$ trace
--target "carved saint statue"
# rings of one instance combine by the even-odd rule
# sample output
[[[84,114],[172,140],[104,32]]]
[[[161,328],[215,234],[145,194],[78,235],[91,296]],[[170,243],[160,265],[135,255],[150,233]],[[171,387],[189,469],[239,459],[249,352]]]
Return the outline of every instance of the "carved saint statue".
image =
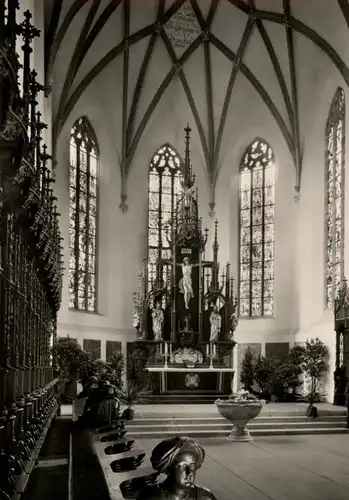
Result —
[[[238,319],[234,312],[233,312],[230,317],[229,324],[229,332],[228,337],[229,335],[229,340],[233,341],[234,339],[234,333],[238,324]]]
[[[184,294],[185,309],[189,309],[189,305],[190,301],[194,296],[192,284],[192,279],[191,275],[193,266],[190,262],[190,260],[188,257],[184,257],[182,265],[181,263],[183,277],[179,282],[179,287],[180,293]]]
[[[205,456],[205,451],[193,438],[176,436],[164,440],[157,445],[153,450],[151,458],[151,462],[154,469],[161,474],[167,474],[165,481],[155,486],[148,487],[141,491],[138,500],[175,500],[179,499],[192,500],[217,500],[213,493],[205,488],[196,485],[195,482],[196,471],[202,466]]]
[[[219,312],[218,307],[219,306],[215,305],[210,315],[210,342],[216,342],[219,340],[219,336],[221,329],[222,318]]]
[[[162,340],[162,335],[164,319],[164,313],[161,307],[161,302],[156,302],[155,307],[152,312],[152,325],[154,337],[155,340]]]

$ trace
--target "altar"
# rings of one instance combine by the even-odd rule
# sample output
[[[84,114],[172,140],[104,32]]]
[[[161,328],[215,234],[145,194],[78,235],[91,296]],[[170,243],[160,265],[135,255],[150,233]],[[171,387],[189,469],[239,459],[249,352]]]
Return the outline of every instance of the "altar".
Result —
[[[164,253],[160,245],[158,252],[155,274],[153,264],[149,266],[149,259],[145,260],[142,272],[139,277],[139,289],[134,295],[135,309],[133,323],[137,331],[137,339],[133,345],[138,354],[138,370],[134,375],[154,395],[164,395],[179,394],[190,398],[190,394],[207,394],[219,396],[230,395],[234,369],[232,362],[232,351],[235,345],[234,334],[237,324],[237,299],[234,295],[234,280],[230,273],[229,262],[220,273],[218,258],[218,221],[215,222],[211,259],[205,259],[206,244],[208,239],[208,229],[203,230],[198,208],[198,191],[194,189],[195,177],[192,172],[189,144],[190,138],[188,126],[186,130],[185,160],[181,168],[181,192],[178,197],[173,215],[165,230],[169,249]]]
[[[148,370],[152,376],[152,383],[153,393],[157,395],[192,393],[197,394],[213,394],[220,395],[229,394],[231,389],[232,376],[235,371],[231,368],[224,367],[226,366],[210,368],[208,364],[203,366],[190,368],[184,368],[176,366],[160,367],[154,367],[148,366]]]

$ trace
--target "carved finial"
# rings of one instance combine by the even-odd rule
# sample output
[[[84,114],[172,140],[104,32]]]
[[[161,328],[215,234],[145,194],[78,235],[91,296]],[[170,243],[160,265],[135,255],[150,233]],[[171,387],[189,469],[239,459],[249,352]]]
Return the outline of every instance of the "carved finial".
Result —
[[[298,183],[294,188],[296,192],[295,197],[294,195],[294,200],[297,204],[300,200],[300,186]]]
[[[126,213],[128,210],[128,205],[126,204],[127,196],[128,195],[121,195],[121,200],[119,206],[119,207],[123,213]]]
[[[183,130],[185,130],[185,158],[183,176],[183,181],[184,187],[190,188],[194,185],[195,181],[195,177],[192,173],[190,158],[190,135],[191,129],[187,123],[187,127]]]
[[[208,213],[210,217],[214,217],[215,215],[215,203],[216,202],[212,201],[210,202],[209,203],[209,213]]]
[[[218,240],[218,223],[217,218],[214,224],[215,225],[214,234],[213,248],[214,260],[217,261],[217,256],[219,247]]]

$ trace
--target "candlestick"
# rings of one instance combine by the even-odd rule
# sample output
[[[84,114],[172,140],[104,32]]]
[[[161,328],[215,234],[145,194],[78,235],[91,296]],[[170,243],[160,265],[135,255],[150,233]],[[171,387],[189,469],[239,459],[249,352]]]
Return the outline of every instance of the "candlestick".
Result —
[[[164,354],[165,362],[165,368],[167,368],[168,362],[168,345],[166,341],[165,344],[165,356]]]

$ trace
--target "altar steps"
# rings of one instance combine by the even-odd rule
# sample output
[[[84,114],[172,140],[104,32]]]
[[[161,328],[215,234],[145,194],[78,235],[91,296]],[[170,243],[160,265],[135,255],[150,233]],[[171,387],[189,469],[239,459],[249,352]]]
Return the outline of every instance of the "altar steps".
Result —
[[[157,405],[161,404],[170,405],[200,404],[207,404],[214,403],[218,398],[223,400],[229,398],[229,394],[219,394],[218,395],[216,391],[214,394],[194,394],[192,393],[188,395],[178,394],[151,395],[146,397],[146,404]]]
[[[227,437],[233,425],[221,417],[214,416],[200,417],[178,417],[164,416],[160,418],[137,418],[127,423],[128,433],[136,438],[155,438],[163,436],[166,437],[176,435],[185,435],[193,437]],[[348,434],[347,421],[345,413],[341,414],[320,416],[315,419],[310,419],[305,416],[268,416],[258,417],[247,425],[252,436],[302,435],[311,434]]]

